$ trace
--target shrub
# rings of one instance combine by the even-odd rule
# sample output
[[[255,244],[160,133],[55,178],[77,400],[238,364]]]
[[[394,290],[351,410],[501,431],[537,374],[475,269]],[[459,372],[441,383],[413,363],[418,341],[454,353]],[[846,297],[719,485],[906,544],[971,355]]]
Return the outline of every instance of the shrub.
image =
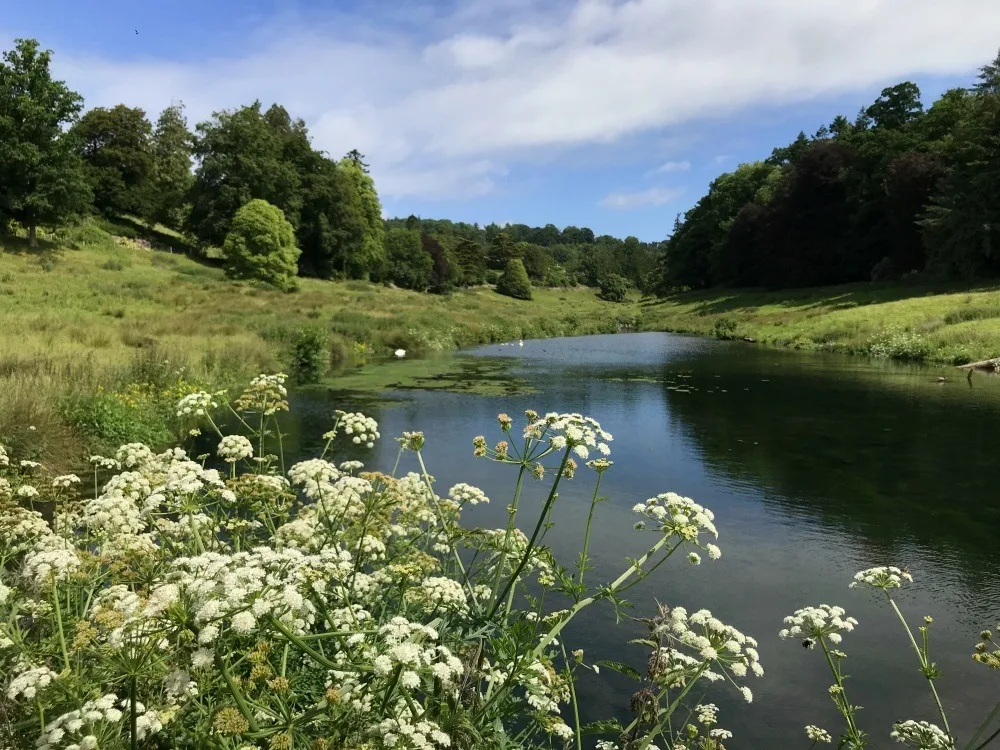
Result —
[[[278,288],[287,290],[294,287],[300,250],[296,246],[293,228],[280,209],[263,200],[257,199],[246,204],[236,212],[223,247],[227,273],[231,278],[263,281]]]
[[[735,337],[738,326],[738,322],[734,319],[727,316],[723,316],[716,320],[713,327],[713,333],[716,338],[725,339],[731,339]]]
[[[110,258],[101,265],[101,269],[113,271],[122,271],[129,267],[130,263],[126,260],[121,258]]]
[[[625,302],[627,298],[628,284],[627,280],[623,277],[617,274],[610,274],[605,277],[600,286],[600,297],[607,301],[620,303]]]
[[[496,291],[501,294],[517,299],[528,300],[532,299],[531,285],[527,273],[521,260],[516,257],[508,261],[503,274],[497,282]]]
[[[867,349],[870,356],[878,358],[887,358],[908,361],[923,361],[931,354],[931,346],[923,337],[914,332],[904,330],[898,327],[890,327],[880,332],[870,340]]]
[[[304,383],[315,383],[325,371],[330,359],[328,352],[328,337],[325,331],[313,327],[301,329],[297,334],[293,343],[292,362],[292,370],[299,382]]]

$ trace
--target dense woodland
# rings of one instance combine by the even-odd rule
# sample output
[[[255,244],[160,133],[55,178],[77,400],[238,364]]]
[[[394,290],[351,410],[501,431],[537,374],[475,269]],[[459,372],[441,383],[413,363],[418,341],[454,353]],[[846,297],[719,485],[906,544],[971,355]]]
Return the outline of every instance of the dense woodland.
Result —
[[[918,86],[908,81],[886,89],[852,121],[841,115],[809,137],[804,133],[763,161],[741,164],[736,170],[718,177],[698,203],[678,220],[663,255],[658,288],[662,294],[682,288],[733,287],[797,287],[874,280],[892,280],[916,272],[945,277],[983,278],[1000,276],[1000,58],[982,68],[973,88],[948,90],[925,111]]]
[[[85,110],[82,97],[50,76],[50,55],[33,40],[18,40],[0,64],[0,218],[27,228],[34,242],[37,227],[60,226],[94,212],[109,218],[131,217],[149,225],[159,224],[182,233],[199,252],[223,247],[238,209],[256,199],[278,207],[294,230],[299,275],[390,282],[409,289],[444,292],[455,287],[496,282],[511,259],[520,259],[532,283],[552,286],[582,284],[598,286],[621,277],[639,288],[649,289],[656,280],[659,245],[600,235],[585,227],[481,226],[413,217],[384,221],[377,191],[362,154],[355,150],[338,160],[313,147],[306,124],[277,103],[265,109],[259,101],[234,110],[217,112],[190,131],[182,103],[169,106],[152,123],[143,110],[122,104]]]

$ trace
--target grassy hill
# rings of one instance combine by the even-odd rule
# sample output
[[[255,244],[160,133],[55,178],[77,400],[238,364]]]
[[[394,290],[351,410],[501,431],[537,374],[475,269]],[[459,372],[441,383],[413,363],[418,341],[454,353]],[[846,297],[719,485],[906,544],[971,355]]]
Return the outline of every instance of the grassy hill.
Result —
[[[302,327],[315,327],[325,331],[331,368],[357,361],[376,361],[401,347],[410,357],[487,342],[616,331],[620,322],[633,323],[638,307],[602,302],[591,289],[535,290],[534,301],[517,301],[484,288],[438,296],[356,282],[331,282],[302,278],[300,291],[291,294],[225,279],[221,269],[129,239],[112,236],[93,225],[87,225],[31,251],[19,239],[6,240],[0,259],[0,442],[23,444],[30,433],[45,460],[65,462],[82,450],[81,439],[107,447],[132,433],[152,441],[162,436],[175,392],[196,384],[209,389],[223,387],[262,371],[289,370],[292,344]]]
[[[689,293],[641,303],[643,325],[646,329],[680,332],[729,339],[751,338],[761,344],[809,350],[822,350],[945,364],[961,364],[1000,355],[1000,284],[979,282],[974,285],[913,283],[889,285],[861,284],[777,292],[719,292]]]

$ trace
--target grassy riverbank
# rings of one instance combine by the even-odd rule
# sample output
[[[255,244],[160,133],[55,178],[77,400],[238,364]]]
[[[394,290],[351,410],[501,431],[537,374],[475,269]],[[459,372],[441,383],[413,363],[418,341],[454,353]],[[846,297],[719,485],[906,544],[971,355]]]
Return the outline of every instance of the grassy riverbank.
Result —
[[[23,241],[7,240],[0,260],[0,443],[24,444],[29,435],[41,458],[60,465],[76,459],[87,444],[111,444],[129,434],[155,443],[163,438],[175,391],[193,384],[214,389],[260,372],[291,368],[291,349],[299,331],[308,327],[324,330],[330,367],[387,356],[395,348],[405,348],[410,356],[498,341],[615,331],[636,316],[636,306],[604,303],[589,289],[535,290],[535,299],[524,303],[482,288],[439,297],[357,282],[328,282],[302,278],[300,291],[290,294],[226,280],[221,269],[164,251],[148,249],[128,240],[117,240],[92,226],[68,239],[28,251]]]
[[[777,292],[721,292],[689,293],[640,303],[645,329],[680,332],[727,339],[751,338],[760,344],[800,349],[830,351],[947,364],[961,364],[1000,355],[1000,284],[979,283],[975,285],[937,284],[855,285]]]

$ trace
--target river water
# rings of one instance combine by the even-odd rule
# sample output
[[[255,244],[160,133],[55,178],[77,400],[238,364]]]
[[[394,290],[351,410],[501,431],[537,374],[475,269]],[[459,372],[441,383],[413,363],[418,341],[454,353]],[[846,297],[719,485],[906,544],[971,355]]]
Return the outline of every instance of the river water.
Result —
[[[362,408],[379,420],[383,439],[367,462],[370,467],[390,470],[398,452],[392,437],[416,428],[428,434],[425,455],[440,492],[461,480],[482,487],[494,502],[465,516],[470,523],[501,527],[515,470],[471,457],[471,438],[484,433],[492,443],[501,438],[494,419],[499,411],[518,416],[526,409],[589,414],[613,434],[613,467],[605,476],[601,492],[612,499],[600,506],[591,551],[597,559],[590,581],[610,581],[626,568],[625,556],[643,553],[647,539],[633,532],[632,504],[659,493],[674,490],[715,510],[723,558],[694,567],[678,557],[628,593],[636,616],[651,615],[657,602],[703,609],[758,639],[765,677],[749,681],[756,697],[750,706],[731,688],[712,689],[704,699],[720,706],[720,725],[734,732],[731,748],[809,747],[802,727],[814,723],[837,735],[842,724],[826,690],[832,682],[821,653],[777,638],[783,617],[801,606],[839,603],[861,624],[845,638],[847,690],[875,747],[890,747],[891,722],[908,718],[938,720],[909,642],[888,607],[872,593],[847,588],[855,570],[886,563],[909,567],[916,582],[896,597],[914,628],[932,614],[932,657],[945,674],[937,683],[954,730],[964,739],[1000,698],[1000,676],[969,658],[980,631],[1000,619],[1000,506],[996,439],[1000,409],[1000,379],[976,374],[971,383],[953,368],[934,369],[843,357],[796,353],[664,334],[644,333],[523,342],[523,346],[489,346],[442,360],[435,375],[426,374],[420,362],[393,363],[400,384],[375,401],[355,393],[313,390],[296,396],[291,452],[312,456],[335,408]],[[597,605],[567,631],[566,646],[585,648],[586,660],[616,659],[642,669],[647,654],[625,642],[641,632],[635,623],[616,624],[611,609]],[[594,475],[584,469],[562,490],[548,542],[563,563],[571,566],[579,549]],[[632,682],[607,670],[584,678],[579,688],[586,721],[614,716],[627,720]],[[542,487],[537,485],[527,502],[540,502]],[[420,369],[421,377],[407,378],[407,368]]]

